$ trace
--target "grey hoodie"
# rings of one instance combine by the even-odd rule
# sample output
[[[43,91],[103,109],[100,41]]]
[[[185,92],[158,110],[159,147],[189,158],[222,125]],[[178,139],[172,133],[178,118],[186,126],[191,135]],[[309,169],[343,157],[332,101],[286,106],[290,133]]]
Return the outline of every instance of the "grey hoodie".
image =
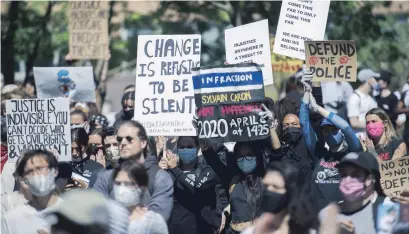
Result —
[[[173,182],[169,174],[165,171],[161,169],[158,169],[158,161],[155,155],[149,155],[145,160],[144,165],[147,171],[149,176],[149,183],[149,187],[152,187],[151,194],[147,191],[144,195],[142,202],[145,205],[147,205],[148,209],[153,211],[161,215],[166,221],[169,219],[173,206]],[[103,194],[107,197],[111,197],[111,193],[113,181],[113,174],[114,170],[108,170],[98,174],[98,178],[92,188],[93,189]],[[156,174],[154,179],[150,178],[154,173],[152,173],[153,170],[157,170]]]

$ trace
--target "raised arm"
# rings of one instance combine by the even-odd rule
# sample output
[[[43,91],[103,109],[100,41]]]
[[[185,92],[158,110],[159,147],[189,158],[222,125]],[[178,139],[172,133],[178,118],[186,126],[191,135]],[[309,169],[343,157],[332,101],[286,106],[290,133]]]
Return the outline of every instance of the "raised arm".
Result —
[[[358,138],[352,128],[348,123],[348,122],[336,114],[327,110],[326,109],[322,107],[317,105],[315,109],[317,113],[328,120],[332,123],[339,129],[341,130],[345,137],[346,143],[347,141],[349,151],[352,152],[358,152],[362,150],[361,144]]]
[[[311,155],[315,155],[315,151],[317,140],[317,138],[314,130],[312,127],[310,120],[308,103],[310,98],[310,94],[312,96],[310,92],[305,92],[302,103],[301,103],[299,116],[301,128],[305,143],[307,148]]]
[[[203,156],[208,164],[215,173],[220,179],[223,184],[229,186],[230,183],[234,175],[228,167],[228,166],[222,163],[213,147],[201,145],[201,148]]]

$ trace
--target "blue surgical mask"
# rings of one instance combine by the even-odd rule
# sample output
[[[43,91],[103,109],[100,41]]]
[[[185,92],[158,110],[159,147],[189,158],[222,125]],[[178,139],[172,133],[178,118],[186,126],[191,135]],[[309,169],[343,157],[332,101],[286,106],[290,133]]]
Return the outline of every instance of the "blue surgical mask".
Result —
[[[342,132],[340,131],[335,132],[337,133],[332,134],[324,135],[324,139],[330,148],[334,148],[340,145],[344,140],[344,136]]]
[[[179,149],[177,150],[177,154],[184,164],[189,164],[193,163],[196,158],[197,158],[197,149],[195,148],[186,148],[184,149]]]
[[[371,87],[372,87],[374,91],[380,91],[381,89],[380,84],[376,83],[374,84],[372,84]]]
[[[250,174],[250,173],[254,172],[257,166],[257,162],[256,157],[252,156],[246,156],[237,160],[237,164],[241,171],[246,174]]]

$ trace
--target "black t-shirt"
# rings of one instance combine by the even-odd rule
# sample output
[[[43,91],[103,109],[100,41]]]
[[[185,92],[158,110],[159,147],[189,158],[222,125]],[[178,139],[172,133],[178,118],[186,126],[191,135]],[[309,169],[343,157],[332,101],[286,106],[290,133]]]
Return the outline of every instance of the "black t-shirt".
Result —
[[[376,96],[375,98],[377,102],[379,108],[383,109],[388,115],[394,125],[396,124],[396,121],[398,116],[395,111],[399,101],[397,97],[392,92],[389,96],[385,97],[381,97],[381,95]]]
[[[284,145],[279,149],[272,152],[273,159],[278,157],[282,159],[280,161],[290,163],[298,169],[306,184],[310,184],[312,176],[314,161],[313,163],[312,158],[306,146],[303,137],[294,145]]]
[[[395,151],[403,141],[403,140],[397,138],[393,138],[391,142],[385,146],[383,147],[376,147],[375,149],[380,159],[384,161],[389,160],[391,160]]]
[[[331,202],[338,202],[342,200],[342,196],[339,190],[339,182],[340,178],[338,170],[336,166],[340,161],[332,159],[326,160],[322,157],[317,164],[312,174],[312,190],[313,196],[316,200],[316,204],[320,210],[327,206]],[[340,153],[343,155],[345,153]]]
[[[71,165],[73,170],[73,173],[76,173],[88,179],[89,181],[89,186],[92,186],[93,184],[96,180],[97,175],[100,171],[104,171],[105,170],[103,166],[99,163],[92,160],[88,160],[82,163],[73,163],[72,161]]]

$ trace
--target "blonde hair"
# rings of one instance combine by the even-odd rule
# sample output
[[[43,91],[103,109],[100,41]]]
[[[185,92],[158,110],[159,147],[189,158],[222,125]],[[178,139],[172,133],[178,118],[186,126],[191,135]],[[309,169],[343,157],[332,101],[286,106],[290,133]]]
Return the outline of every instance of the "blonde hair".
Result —
[[[379,108],[374,108],[367,112],[366,117],[369,115],[376,115],[381,119],[384,124],[385,128],[386,128],[384,133],[386,137],[387,142],[393,141],[392,140],[393,138],[397,138],[397,134],[393,126],[392,122],[385,111]]]

